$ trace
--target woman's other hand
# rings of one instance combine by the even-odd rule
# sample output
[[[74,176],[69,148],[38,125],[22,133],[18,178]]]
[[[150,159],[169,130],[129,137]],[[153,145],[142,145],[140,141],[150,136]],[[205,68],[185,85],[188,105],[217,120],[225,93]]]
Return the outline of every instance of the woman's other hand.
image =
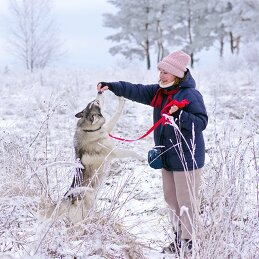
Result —
[[[179,110],[180,109],[176,106],[175,105],[171,106],[171,107],[169,111],[169,114],[172,114]]]

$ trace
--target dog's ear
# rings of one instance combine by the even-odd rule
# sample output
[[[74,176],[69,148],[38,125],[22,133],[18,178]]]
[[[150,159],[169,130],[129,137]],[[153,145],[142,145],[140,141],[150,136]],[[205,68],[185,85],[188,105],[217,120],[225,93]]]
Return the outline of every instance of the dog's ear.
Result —
[[[80,112],[76,114],[75,115],[76,118],[82,118],[83,116],[83,111]]]

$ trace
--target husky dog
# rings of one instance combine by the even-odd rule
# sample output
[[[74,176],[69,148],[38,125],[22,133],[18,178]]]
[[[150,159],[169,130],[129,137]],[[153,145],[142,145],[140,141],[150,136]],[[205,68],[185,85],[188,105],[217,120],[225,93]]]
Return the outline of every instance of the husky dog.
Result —
[[[105,119],[102,113],[103,99],[103,94],[98,93],[97,98],[88,104],[85,109],[75,115],[79,119],[77,125],[74,137],[74,144],[76,159],[80,161],[82,166],[78,167],[71,186],[69,190],[59,204],[53,206],[47,210],[44,217],[58,217],[64,214],[74,223],[81,221],[87,214],[94,203],[95,195],[98,188],[105,178],[106,166],[109,161],[115,158],[119,158],[132,157],[143,161],[142,157],[133,151],[116,148],[112,140],[109,135],[122,113],[123,107],[125,102],[123,98],[119,98],[119,105],[116,112],[109,122],[105,124]]]

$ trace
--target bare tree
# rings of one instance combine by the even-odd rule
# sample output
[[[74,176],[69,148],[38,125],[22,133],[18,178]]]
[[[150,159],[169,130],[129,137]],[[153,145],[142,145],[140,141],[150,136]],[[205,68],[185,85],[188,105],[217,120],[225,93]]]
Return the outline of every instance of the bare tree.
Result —
[[[62,55],[61,44],[54,21],[51,15],[50,8],[50,4],[51,0],[10,0],[11,23],[10,24],[11,36],[9,40],[9,44],[11,49],[11,53],[15,56],[24,64],[26,68],[32,72],[35,69],[42,69],[58,58]]]

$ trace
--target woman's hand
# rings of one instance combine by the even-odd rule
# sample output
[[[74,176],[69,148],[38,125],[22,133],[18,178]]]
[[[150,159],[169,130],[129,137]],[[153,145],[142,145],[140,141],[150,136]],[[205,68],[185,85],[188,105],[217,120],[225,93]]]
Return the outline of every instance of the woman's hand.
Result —
[[[176,106],[175,105],[171,106],[171,107],[169,111],[169,114],[172,114],[179,110],[180,109]]]
[[[108,90],[109,90],[109,83],[103,82],[99,82],[97,86],[97,90],[98,92],[102,92]]]

